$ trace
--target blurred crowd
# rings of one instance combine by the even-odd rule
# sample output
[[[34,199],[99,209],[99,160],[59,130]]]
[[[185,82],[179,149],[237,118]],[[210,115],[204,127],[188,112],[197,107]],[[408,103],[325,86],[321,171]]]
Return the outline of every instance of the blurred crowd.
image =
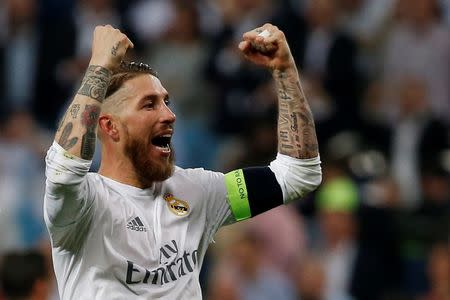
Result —
[[[136,46],[126,59],[146,62],[156,69],[171,97],[177,121],[173,144],[177,154],[176,163],[183,167],[202,167],[224,172],[240,167],[268,164],[277,151],[277,99],[269,73],[245,62],[236,47],[243,33],[267,22],[273,23],[285,32],[300,72],[303,86],[315,118],[323,170],[323,183],[315,193],[293,205],[280,207],[246,222],[223,228],[212,245],[202,270],[201,280],[205,298],[211,300],[290,299],[313,300],[449,300],[450,295],[450,3],[446,0],[57,0],[1,0],[0,5],[0,258],[0,299],[58,299],[49,256],[50,247],[43,220],[44,159],[58,121],[79,85],[89,60],[92,32],[96,25],[111,24],[126,33]],[[99,162],[98,154],[92,168],[95,172]]]

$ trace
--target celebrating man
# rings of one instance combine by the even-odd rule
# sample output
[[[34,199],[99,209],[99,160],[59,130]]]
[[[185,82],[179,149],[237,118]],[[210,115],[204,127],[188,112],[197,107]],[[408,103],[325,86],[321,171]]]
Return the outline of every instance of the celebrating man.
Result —
[[[108,25],[97,27],[94,34],[90,64],[78,92],[61,122],[53,144],[47,154],[47,182],[45,198],[45,220],[52,240],[54,265],[61,299],[201,299],[199,272],[208,246],[219,227],[254,216],[282,204],[300,198],[318,186],[321,180],[320,162],[313,118],[301,86],[296,66],[283,33],[272,25],[268,24],[244,34],[239,48],[249,61],[267,68],[272,72],[278,91],[279,107],[278,136],[279,142],[278,155],[269,166],[241,169],[225,174],[197,169],[183,169],[173,166],[174,157],[171,142],[176,117],[170,108],[169,95],[151,68],[144,64],[123,63],[124,54],[133,44],[124,34]],[[98,134],[102,147],[102,159],[99,173],[88,173]]]

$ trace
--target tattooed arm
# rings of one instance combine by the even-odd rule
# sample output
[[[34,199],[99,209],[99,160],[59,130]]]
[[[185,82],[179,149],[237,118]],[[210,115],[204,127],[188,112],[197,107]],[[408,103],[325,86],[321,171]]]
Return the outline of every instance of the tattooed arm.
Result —
[[[255,29],[244,34],[243,40],[238,46],[248,60],[269,69],[273,76],[277,90],[279,106],[278,129],[278,154],[268,167],[264,167],[245,169],[227,174],[226,179],[230,208],[236,220],[242,220],[284,203],[285,204],[301,198],[319,186],[322,178],[316,133],[312,115],[301,86],[298,72],[284,34],[276,27],[270,24]],[[243,181],[247,190],[242,189]],[[248,205],[242,199],[247,199]]]
[[[248,32],[244,34],[244,41],[240,43],[239,47],[246,57],[249,60],[256,64],[264,66],[270,69],[274,78],[278,94],[279,109],[278,128],[278,149],[279,153],[287,155],[291,157],[304,159],[309,158],[313,158],[318,156],[318,144],[316,136],[315,127],[311,111],[301,86],[298,72],[285,37],[282,31],[270,24],[265,24],[264,26]]]
[[[83,80],[81,86],[61,121],[53,144],[46,155],[46,185],[44,201],[44,218],[52,240],[52,246],[77,252],[87,234],[94,215],[93,203],[95,198],[92,193],[94,190],[89,188],[89,183],[86,176],[90,167],[96,140],[96,130],[102,103],[104,99],[113,71],[119,64],[127,48],[132,45],[128,38],[117,30],[108,25],[95,28],[94,34],[91,61]]]
[[[112,73],[111,71],[101,66],[94,65],[90,65],[82,82],[82,85],[62,120],[60,124],[55,137],[55,141],[69,153],[88,160],[92,158],[95,148],[97,123],[101,108],[101,104],[106,93]]]
[[[90,63],[82,82],[81,86],[72,102],[61,121],[55,136],[55,141],[69,153],[87,160],[92,159],[95,149],[97,126],[102,104],[114,69],[119,65],[128,47],[132,47],[131,41],[123,34],[118,30],[108,25],[106,26],[99,26],[95,28],[92,49],[92,55]]]
[[[318,156],[318,145],[313,118],[311,111],[300,84],[299,76],[294,63],[291,67],[283,70],[273,70],[273,75],[278,92],[278,104],[279,108],[278,127],[278,152],[292,157],[299,158],[313,158]]]

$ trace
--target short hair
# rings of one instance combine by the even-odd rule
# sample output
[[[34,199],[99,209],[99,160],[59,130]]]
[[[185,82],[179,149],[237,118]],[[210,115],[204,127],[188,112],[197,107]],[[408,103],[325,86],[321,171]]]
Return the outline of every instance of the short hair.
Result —
[[[44,255],[36,250],[29,250],[24,252],[9,252],[4,255],[0,263],[0,289],[3,290],[4,295],[8,298],[25,298],[31,296],[34,284],[40,279],[49,279],[49,271],[47,267],[47,263]]]
[[[126,99],[128,99],[127,94],[117,93],[127,81],[139,76],[147,74],[154,76],[158,78],[157,72],[154,71],[149,65],[144,63],[130,62],[122,62],[119,68],[116,72],[111,78],[110,83],[106,92],[105,99],[103,103],[102,110],[107,113],[116,113],[120,112],[121,105],[123,104]]]
[[[120,65],[119,69],[112,77],[108,88],[106,93],[105,98],[109,97],[119,90],[125,82],[138,76],[144,74],[149,74],[154,76],[158,78],[157,72],[150,67],[149,65],[144,63],[130,62],[123,61]]]

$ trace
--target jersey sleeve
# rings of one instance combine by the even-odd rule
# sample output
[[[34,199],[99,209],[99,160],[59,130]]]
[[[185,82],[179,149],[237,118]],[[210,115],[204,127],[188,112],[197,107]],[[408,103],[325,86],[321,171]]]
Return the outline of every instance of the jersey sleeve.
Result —
[[[66,152],[61,146],[54,142],[47,153],[46,160],[46,185],[44,201],[44,217],[54,247],[60,247],[74,251],[82,245],[83,239],[89,230],[90,225],[94,211],[94,202],[91,193],[91,188],[86,176],[91,165],[91,161],[81,159]]]
[[[206,207],[206,233],[208,236],[208,240],[212,240],[212,238],[219,228],[222,226],[230,224],[234,222],[234,218],[227,200],[227,190],[225,184],[225,177],[223,173],[204,170],[201,169],[200,178],[200,182],[204,189],[206,197],[205,201]]]
[[[235,221],[240,221],[255,216],[278,206],[302,198],[308,193],[314,190],[321,183],[321,170],[319,157],[308,159],[299,159],[280,154],[278,154],[275,160],[271,162],[270,166],[239,169],[225,174],[225,181],[227,192],[227,198]]]
[[[208,227],[214,233],[221,226],[248,219],[278,206],[301,198],[319,186],[322,177],[320,162],[320,157],[308,159],[299,159],[280,154],[276,158],[269,166],[238,169],[226,174],[216,172],[206,171],[201,172],[202,183],[208,196],[207,204]]]

